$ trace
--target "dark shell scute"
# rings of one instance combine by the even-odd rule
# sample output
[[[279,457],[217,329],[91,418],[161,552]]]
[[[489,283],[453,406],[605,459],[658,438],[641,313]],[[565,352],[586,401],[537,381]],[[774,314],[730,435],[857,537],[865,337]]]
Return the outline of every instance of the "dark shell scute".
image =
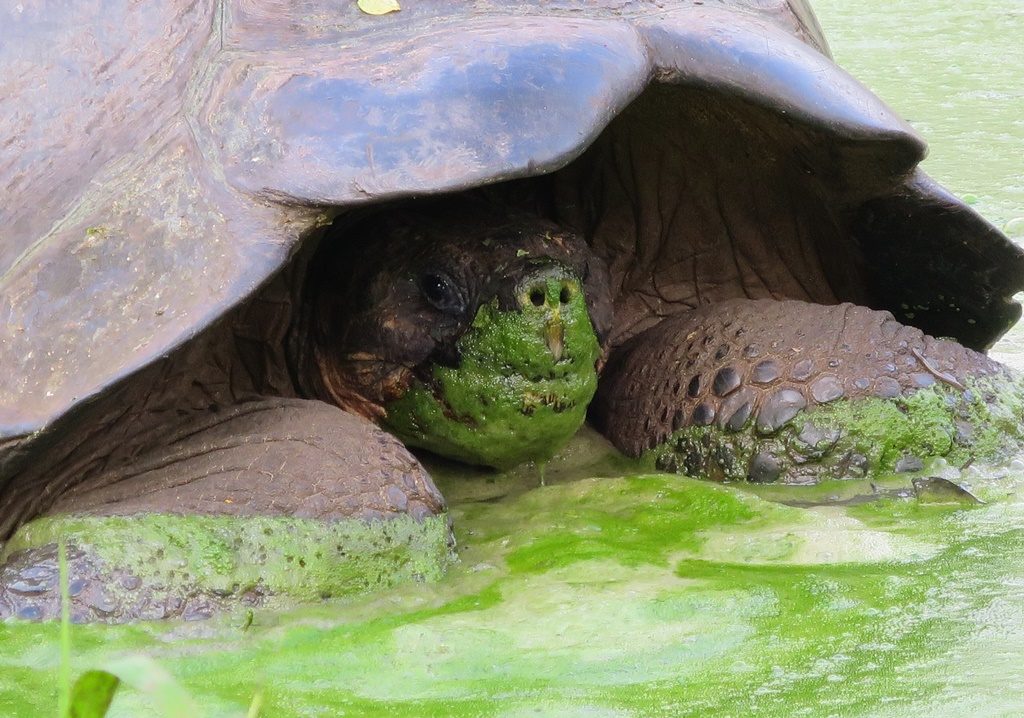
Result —
[[[810,422],[806,422],[795,438],[792,445],[796,453],[807,459],[817,459],[821,458],[836,445],[841,437],[841,431],[835,428],[820,427]]]
[[[744,427],[752,414],[758,394],[750,388],[743,388],[733,393],[723,402],[718,411],[718,423],[720,427],[733,431],[739,431]]]
[[[750,376],[750,382],[758,384],[768,384],[779,378],[780,372],[778,365],[774,360],[765,360],[755,365]]]
[[[819,376],[810,386],[810,392],[815,402],[822,404],[830,402],[840,398],[844,395],[843,385],[839,379],[835,376],[830,374]]]
[[[773,455],[767,452],[760,452],[752,458],[748,473],[748,478],[751,482],[758,483],[771,483],[777,480],[782,472],[782,466],[780,461]]]
[[[764,403],[759,411],[756,424],[758,432],[764,434],[771,434],[783,427],[806,407],[806,398],[798,391],[786,388],[773,393]]]
[[[805,381],[813,375],[814,371],[814,362],[810,359],[804,359],[794,364],[790,373],[790,378],[796,381]]]
[[[876,380],[874,390],[874,395],[878,397],[890,399],[899,397],[902,392],[902,388],[900,384],[897,380],[890,377],[882,377]]]
[[[701,377],[699,374],[692,377],[687,386],[687,395],[691,398],[696,398],[701,393]]]
[[[751,402],[747,401],[742,404],[736,411],[732,413],[726,424],[726,428],[732,431],[737,431],[741,430],[749,418],[752,412],[752,407]]]
[[[916,387],[925,388],[932,386],[936,383],[935,377],[928,373],[922,373],[917,373],[911,374],[910,378]]]
[[[677,431],[683,427],[685,423],[685,415],[683,410],[679,409],[674,412],[672,423],[672,431]]]
[[[705,426],[709,425],[713,422],[715,415],[715,411],[714,407],[704,401],[696,407],[692,415],[692,424],[699,426]]]
[[[738,389],[741,383],[741,377],[734,367],[724,367],[716,373],[713,383],[713,390],[715,394],[720,397],[725,397]]]

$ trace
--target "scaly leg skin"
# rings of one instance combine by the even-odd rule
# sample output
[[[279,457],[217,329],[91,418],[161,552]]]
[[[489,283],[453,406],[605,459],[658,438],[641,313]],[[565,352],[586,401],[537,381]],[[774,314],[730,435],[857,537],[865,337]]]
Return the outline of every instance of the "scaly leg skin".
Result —
[[[826,306],[795,301],[731,300],[673,316],[628,341],[611,355],[590,413],[593,421],[618,448],[632,457],[649,457],[659,469],[719,480],[801,483],[919,469],[923,459],[941,456],[960,466],[972,460],[997,460],[1021,444],[1024,433],[1024,389],[1020,380],[1001,365],[952,341],[936,339],[896,321],[889,313],[849,304]]]
[[[453,547],[445,503],[429,476],[399,442],[369,422],[321,402],[270,398],[183,418],[178,426],[165,428],[165,445],[66,493],[47,515],[23,526],[5,546],[0,567],[0,617],[51,618],[60,616],[58,539],[67,544],[71,617],[75,622],[102,621],[111,623],[171,617],[202,618],[229,606],[261,604],[270,596],[316,599],[387,586],[402,580],[439,578],[451,560]]]

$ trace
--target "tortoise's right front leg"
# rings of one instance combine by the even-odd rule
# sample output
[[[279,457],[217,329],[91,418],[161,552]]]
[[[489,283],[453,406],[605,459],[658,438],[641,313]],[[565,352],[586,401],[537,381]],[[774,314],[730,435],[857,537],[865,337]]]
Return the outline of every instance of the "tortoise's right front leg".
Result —
[[[615,349],[602,376],[590,417],[619,449],[632,456],[648,455],[658,468],[722,480],[799,483],[921,468],[923,459],[941,456],[960,466],[974,459],[992,459],[1020,444],[1024,432],[1024,390],[1019,379],[997,363],[954,342],[936,339],[898,322],[888,313],[849,304],[826,306],[796,301],[729,300],[670,317]]]
[[[452,559],[453,543],[444,500],[421,465],[398,441],[366,420],[320,402],[294,399],[266,399],[184,416],[175,426],[162,427],[166,442],[118,470],[109,471],[65,493],[46,515],[22,527],[5,546],[0,574],[0,617],[52,618],[60,615],[57,544],[64,539],[68,552],[72,620],[113,622],[170,617],[196,618],[239,603],[260,603],[272,596],[313,599],[359,592],[405,580],[438,578]]]

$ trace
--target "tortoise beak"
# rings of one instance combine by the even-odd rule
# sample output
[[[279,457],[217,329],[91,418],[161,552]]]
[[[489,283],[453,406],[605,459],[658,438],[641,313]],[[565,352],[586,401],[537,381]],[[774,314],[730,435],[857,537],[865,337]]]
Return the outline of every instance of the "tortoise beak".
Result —
[[[555,313],[545,326],[545,338],[547,346],[556,362],[561,360],[564,348],[564,326],[558,313]]]

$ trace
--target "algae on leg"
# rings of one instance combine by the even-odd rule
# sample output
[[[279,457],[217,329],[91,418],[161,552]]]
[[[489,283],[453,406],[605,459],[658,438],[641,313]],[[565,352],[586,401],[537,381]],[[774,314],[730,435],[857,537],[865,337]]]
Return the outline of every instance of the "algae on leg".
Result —
[[[187,516],[167,514],[143,514],[126,517],[74,516],[61,515],[41,518],[23,526],[5,546],[1,558],[7,572],[29,575],[37,590],[19,598],[14,612],[28,618],[54,617],[60,606],[51,554],[59,540],[69,547],[74,606],[80,618],[97,618],[116,622],[121,612],[152,618],[177,616],[204,617],[214,609],[281,599],[309,600],[352,595],[411,581],[436,581],[455,559],[447,514],[416,520],[408,516],[370,522],[352,519],[331,522],[290,517]],[[6,583],[16,587],[19,575]],[[91,579],[76,579],[76,572]]]
[[[903,397],[888,399],[874,397],[836,401],[799,413],[791,422],[769,436],[758,432],[752,421],[735,431],[717,426],[689,426],[674,433],[667,441],[645,453],[644,460],[659,469],[719,480],[796,483],[815,483],[826,480],[873,477],[895,472],[911,472],[923,469],[929,459],[942,458],[958,468],[974,462],[1002,461],[1024,444],[1024,384],[1016,380],[977,380],[969,382],[965,392],[938,384]]]

